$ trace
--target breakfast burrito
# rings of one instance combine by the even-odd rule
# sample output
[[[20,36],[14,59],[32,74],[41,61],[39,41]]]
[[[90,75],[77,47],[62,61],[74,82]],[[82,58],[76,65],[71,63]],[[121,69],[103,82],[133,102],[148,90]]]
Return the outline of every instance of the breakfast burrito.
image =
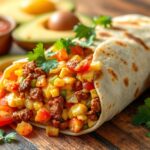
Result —
[[[0,112],[6,113],[7,119],[3,124],[7,124],[11,122],[16,122],[17,124],[16,130],[23,135],[27,135],[32,129],[32,125],[45,128],[48,135],[53,136],[57,136],[59,132],[66,134],[75,136],[85,134],[93,131],[100,127],[105,122],[109,120],[121,111],[141,94],[144,90],[150,86],[150,26],[150,18],[145,16],[133,14],[134,15],[127,15],[114,18],[111,27],[107,28],[97,25],[95,29],[96,34],[96,38],[93,44],[88,47],[84,47],[81,43],[82,39],[77,40],[74,45],[70,45],[69,49],[58,49],[62,46],[59,45],[52,47],[45,52],[43,58],[42,44],[40,44],[29,54],[27,58],[14,62],[11,66],[6,69],[2,75],[0,87],[0,105],[4,104]],[[7,113],[3,111],[5,105],[7,109]]]

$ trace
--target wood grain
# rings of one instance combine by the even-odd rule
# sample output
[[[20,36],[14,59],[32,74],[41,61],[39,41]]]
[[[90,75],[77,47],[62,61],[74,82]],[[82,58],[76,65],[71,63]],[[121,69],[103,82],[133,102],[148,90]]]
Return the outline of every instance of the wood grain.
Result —
[[[87,135],[76,137],[61,135],[57,138],[47,137],[44,130],[35,127],[32,135],[28,140],[18,135],[19,143],[11,144],[0,145],[0,150],[37,150],[35,149],[44,150],[120,150],[150,150],[150,138],[148,138],[144,135],[149,131],[147,129],[141,126],[137,127],[132,124],[132,115],[135,111],[138,106],[142,103],[146,96],[150,96],[150,89],[128,107],[122,112],[113,119],[105,124],[96,131]],[[130,13],[138,13],[146,15],[150,15],[149,13],[150,7],[150,1],[148,0],[90,0],[75,0],[77,7],[77,12],[82,12],[91,16],[96,15],[104,14],[113,16],[125,14]],[[13,130],[8,128],[7,128],[7,130]]]

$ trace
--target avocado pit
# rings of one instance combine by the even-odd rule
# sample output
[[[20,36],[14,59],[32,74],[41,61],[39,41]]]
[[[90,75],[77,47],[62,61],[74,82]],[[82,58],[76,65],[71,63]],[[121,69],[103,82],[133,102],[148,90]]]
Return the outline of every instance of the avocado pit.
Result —
[[[80,21],[76,15],[70,12],[60,11],[57,12],[50,16],[47,22],[47,28],[51,30],[65,31],[66,30],[72,30],[74,26],[80,22]]]

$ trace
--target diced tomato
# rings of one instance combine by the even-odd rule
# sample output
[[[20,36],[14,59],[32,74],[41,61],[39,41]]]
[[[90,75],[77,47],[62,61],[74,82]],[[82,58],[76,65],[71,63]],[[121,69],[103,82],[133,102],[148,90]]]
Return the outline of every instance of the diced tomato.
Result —
[[[84,56],[83,48],[77,45],[78,46],[75,46],[71,47],[71,53],[75,55],[78,54],[76,55]]]
[[[1,98],[0,99],[0,105],[3,106],[8,106],[8,102],[7,102],[5,97]]]
[[[93,89],[94,89],[94,83],[92,82],[84,82],[83,84],[83,88],[89,91]]]
[[[6,90],[2,88],[0,88],[0,99],[4,97],[6,94]]]
[[[0,105],[0,110],[3,111],[10,113],[14,112],[13,111],[13,109],[8,106],[5,105],[5,106]]]
[[[18,91],[19,85],[19,84],[14,81],[7,80],[7,81],[4,86],[5,86],[6,89],[11,92],[15,92]]]
[[[76,60],[72,60],[67,62],[67,66],[70,71],[75,72],[75,69],[77,65],[79,62]]]
[[[50,113],[46,108],[42,108],[38,110],[36,115],[35,120],[36,121],[41,123],[49,121],[51,117]]]
[[[59,51],[58,52],[56,56],[58,60],[58,61],[62,61],[70,59],[69,58],[69,57],[66,50],[64,49],[63,49]]]
[[[85,72],[89,70],[92,59],[92,56],[91,55],[84,60],[80,62],[79,67],[78,66],[75,68],[76,72],[81,73]]]
[[[7,115],[10,114],[1,110],[0,111],[0,127],[11,124],[13,121],[13,119],[11,115]]]
[[[11,72],[11,74],[8,79],[14,81],[15,81],[19,78],[18,77],[14,72]]]

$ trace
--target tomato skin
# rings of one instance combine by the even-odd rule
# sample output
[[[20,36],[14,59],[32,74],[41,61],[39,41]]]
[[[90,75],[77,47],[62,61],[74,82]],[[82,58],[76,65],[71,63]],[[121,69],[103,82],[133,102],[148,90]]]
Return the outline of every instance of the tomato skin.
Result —
[[[43,123],[44,122],[46,122],[51,119],[51,116],[49,111],[45,108],[42,108],[38,110],[35,118],[35,121]]]
[[[7,79],[14,81],[15,81],[19,78],[18,77],[14,72],[11,72],[11,76]]]
[[[6,94],[6,90],[5,90],[2,88],[0,88],[0,98],[3,98]]]
[[[71,47],[71,53],[75,55],[78,54],[76,55],[84,56],[83,48],[77,45],[78,46],[75,46]]]
[[[58,60],[58,61],[62,61],[70,59],[69,58],[69,57],[66,50],[64,49],[63,49],[59,51],[58,52],[56,56]]]
[[[13,119],[11,115],[7,112],[0,110],[0,127],[11,124],[13,121]]]
[[[88,70],[90,67],[90,63],[88,61],[84,61],[86,62],[78,68],[76,69],[75,69],[77,73],[82,73],[88,71]]]
[[[84,82],[83,84],[83,88],[89,91],[93,89],[94,89],[94,83],[92,82]]]

